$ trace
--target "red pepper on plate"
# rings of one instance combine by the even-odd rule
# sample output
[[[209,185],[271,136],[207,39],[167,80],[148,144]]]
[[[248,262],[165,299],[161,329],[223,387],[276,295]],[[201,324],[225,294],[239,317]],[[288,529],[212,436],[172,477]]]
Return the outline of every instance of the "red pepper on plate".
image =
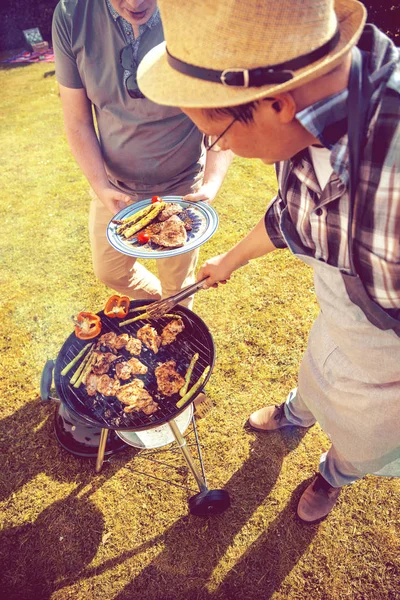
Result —
[[[155,203],[162,202],[162,198],[158,196],[153,196],[151,200],[152,203]]]
[[[130,300],[128,296],[112,295],[107,301],[104,308],[104,312],[105,316],[112,318],[116,317],[119,318],[124,318],[128,313],[130,304]]]
[[[81,312],[74,318],[75,326],[75,335],[80,339],[91,339],[97,336],[101,331],[102,325],[101,320],[99,316],[93,313],[87,312]]]

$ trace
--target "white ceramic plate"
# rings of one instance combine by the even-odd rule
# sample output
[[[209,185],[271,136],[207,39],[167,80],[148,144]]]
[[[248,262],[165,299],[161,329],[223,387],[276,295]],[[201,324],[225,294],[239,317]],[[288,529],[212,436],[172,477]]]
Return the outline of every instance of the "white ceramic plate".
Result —
[[[202,202],[196,203],[182,200],[182,197],[170,196],[166,196],[161,199],[168,203],[176,203],[183,207],[191,220],[192,224],[192,230],[187,232],[187,241],[182,247],[170,249],[161,247],[150,242],[143,244],[139,244],[136,240],[132,241],[125,240],[121,235],[117,234],[117,228],[120,226],[112,221],[119,220],[132,216],[137,212],[151,203],[151,199],[146,199],[126,207],[114,216],[108,225],[107,230],[107,237],[109,242],[115,249],[124,254],[138,258],[165,258],[179,255],[190,251],[204,244],[215,232],[218,226],[218,216],[215,210],[209,205]]]

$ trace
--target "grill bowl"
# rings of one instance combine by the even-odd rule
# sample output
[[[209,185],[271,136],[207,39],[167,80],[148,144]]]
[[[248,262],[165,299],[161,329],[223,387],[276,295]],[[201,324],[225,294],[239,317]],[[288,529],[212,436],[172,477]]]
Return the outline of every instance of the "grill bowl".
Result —
[[[61,371],[78,353],[87,342],[80,340],[72,333],[64,343],[57,358],[54,373],[55,386],[58,396],[70,411],[91,425],[114,430],[129,431],[139,431],[158,427],[177,417],[190,404],[204,388],[211,374],[215,359],[215,347],[210,331],[202,319],[191,310],[178,305],[173,311],[183,319],[185,328],[171,345],[161,347],[156,355],[143,345],[141,355],[137,358],[148,367],[148,374],[134,376],[144,380],[145,387],[160,407],[154,414],[148,416],[141,412],[123,413],[124,405],[115,397],[107,397],[97,392],[96,396],[91,397],[87,395],[84,385],[77,389],[69,384],[69,380],[79,365],[75,365],[66,376],[61,376]],[[210,370],[203,384],[192,397],[180,408],[176,408],[176,403],[180,398],[179,393],[169,397],[162,396],[158,391],[154,370],[156,366],[169,360],[175,360],[177,372],[184,376],[194,353],[199,353],[199,358],[195,365],[191,380],[192,384],[197,380],[208,364]],[[125,333],[136,337],[137,330],[150,321],[138,321],[126,326],[119,327],[120,319],[106,317],[102,311],[97,313],[102,319],[102,334],[112,331],[118,334]],[[172,319],[163,317],[149,322],[159,332]],[[138,300],[130,302],[130,308],[150,304],[151,301]],[[128,359],[132,356],[124,348],[118,352]]]

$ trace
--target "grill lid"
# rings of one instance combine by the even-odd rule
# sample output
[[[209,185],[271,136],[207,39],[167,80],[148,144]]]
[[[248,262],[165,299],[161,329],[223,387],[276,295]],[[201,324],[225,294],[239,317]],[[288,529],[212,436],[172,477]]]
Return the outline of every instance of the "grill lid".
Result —
[[[84,383],[78,389],[70,385],[70,378],[79,366],[80,362],[71,369],[66,376],[61,376],[61,371],[79,352],[88,341],[79,340],[73,332],[64,343],[57,358],[54,373],[54,380],[58,396],[68,409],[90,424],[103,428],[131,431],[144,430],[159,426],[173,419],[185,409],[197,396],[205,386],[211,374],[215,358],[215,348],[211,334],[203,320],[191,310],[178,305],[173,311],[183,319],[185,327],[172,344],[160,347],[159,352],[155,354],[143,344],[141,354],[137,358],[149,368],[145,375],[133,375],[143,381],[147,390],[160,407],[151,415],[146,415],[142,412],[125,413],[123,404],[115,397],[106,397],[98,392],[92,397],[87,394]],[[178,409],[175,404],[180,398],[179,393],[169,397],[161,395],[158,390],[154,370],[159,364],[171,360],[176,361],[176,370],[184,377],[192,357],[196,352],[200,355],[194,367],[191,381],[192,385],[200,376],[208,364],[211,368],[204,382],[190,400]],[[102,318],[102,334],[113,331],[117,334],[126,333],[134,337],[139,329],[150,321],[137,321],[124,327],[119,327],[120,320],[107,318],[102,311],[97,314]],[[165,317],[149,322],[160,333],[164,326],[170,321],[172,317]],[[148,304],[152,301],[137,300],[130,303],[131,308]],[[127,360],[133,356],[124,348],[118,351]],[[110,368],[109,375],[114,376],[115,362]],[[130,380],[122,382],[126,385]]]

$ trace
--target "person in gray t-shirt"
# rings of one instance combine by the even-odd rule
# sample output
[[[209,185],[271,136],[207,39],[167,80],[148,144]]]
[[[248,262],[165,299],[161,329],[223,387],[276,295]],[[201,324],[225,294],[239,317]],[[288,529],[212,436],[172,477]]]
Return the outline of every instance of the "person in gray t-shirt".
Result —
[[[181,195],[188,199],[211,202],[216,195],[232,158],[231,152],[204,152],[201,133],[180,109],[158,105],[144,97],[137,86],[136,77],[137,65],[146,53],[165,39],[156,0],[61,0],[55,10],[53,21],[53,43],[55,54],[56,74],[59,85],[67,137],[71,150],[91,187],[91,203],[89,225],[94,271],[99,279],[118,292],[136,299],[143,298],[156,299],[174,294],[193,281],[198,250],[172,258],[157,260],[159,279],[132,258],[119,253],[110,246],[106,238],[106,227],[112,216],[127,204],[156,195]],[[97,124],[97,134],[93,118],[92,106]]]

